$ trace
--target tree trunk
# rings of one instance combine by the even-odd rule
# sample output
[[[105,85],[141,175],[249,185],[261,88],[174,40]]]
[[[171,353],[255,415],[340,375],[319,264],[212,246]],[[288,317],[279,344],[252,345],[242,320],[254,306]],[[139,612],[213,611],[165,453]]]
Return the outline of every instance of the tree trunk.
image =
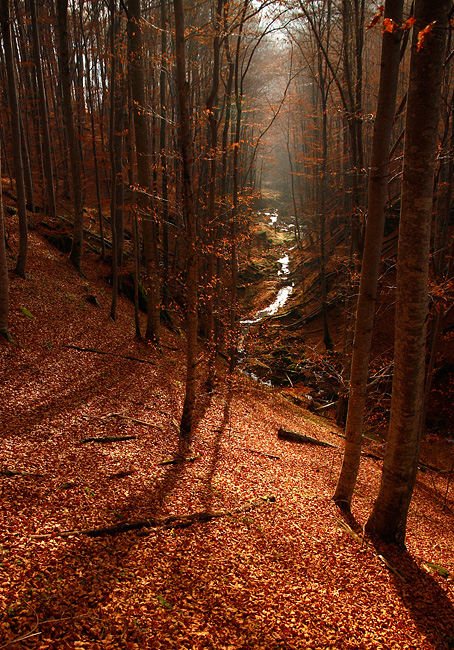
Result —
[[[420,449],[420,422],[423,398],[426,330],[428,311],[428,286],[430,231],[437,138],[440,109],[442,72],[448,23],[448,0],[415,0],[416,27],[412,46],[406,120],[401,215],[399,232],[394,372],[389,432],[379,493],[366,526],[367,531],[385,541],[404,546],[408,512],[415,482]],[[417,32],[432,24],[431,36],[417,52]]]
[[[0,334],[9,340],[10,338],[8,328],[9,300],[8,274],[5,239],[5,230],[3,206],[1,163],[1,150],[0,152]]]
[[[117,58],[115,52],[116,28],[116,0],[110,0],[111,25],[110,26],[110,59],[111,63],[110,80],[110,121],[109,147],[111,170],[111,193],[110,216],[112,239],[112,296],[110,316],[114,322],[116,319],[116,311],[118,292],[118,243],[116,214],[117,204],[117,159],[115,147],[116,135],[116,101],[115,97],[116,91],[116,80]]]
[[[145,90],[142,60],[142,36],[140,0],[129,0],[129,11],[128,30],[130,53],[129,71],[134,107],[134,119],[137,165],[137,178],[140,191],[140,204],[142,212],[143,236],[145,253],[147,280],[147,324],[145,337],[159,345],[160,331],[160,291],[159,268],[157,237],[157,227],[153,212],[151,199],[153,187],[151,168],[151,149],[149,140],[148,123],[145,107]]]
[[[68,8],[68,0],[57,0],[59,44],[59,61],[63,99],[63,108],[70,162],[74,207],[74,231],[70,259],[76,268],[80,269],[82,253],[83,237],[83,208],[82,175],[80,152],[76,134],[71,92],[71,80],[67,14]]]
[[[34,57],[38,89],[38,93],[40,120],[40,126],[42,135],[44,154],[44,173],[46,185],[46,211],[53,219],[56,215],[56,210],[55,193],[53,177],[52,155],[49,130],[47,104],[46,94],[43,76],[38,26],[36,4],[36,0],[30,0],[30,6],[32,29]]]
[[[0,15],[5,55],[8,89],[8,99],[11,117],[11,126],[13,146],[14,173],[16,182],[17,204],[19,223],[19,252],[15,271],[20,277],[25,278],[28,244],[28,234],[24,174],[21,147],[21,134],[19,109],[11,33],[9,0],[3,0],[0,4]]]
[[[187,257],[187,366],[185,398],[180,426],[180,438],[182,442],[182,453],[187,453],[191,438],[195,401],[196,385],[197,338],[197,290],[198,264],[196,242],[196,221],[193,192],[191,139],[188,104],[188,94],[189,86],[186,80],[184,15],[183,0],[173,0],[175,20],[175,43],[177,88],[179,108],[179,120],[182,163],[184,213],[185,214]]]
[[[393,34],[388,32],[383,35],[379,92],[372,147],[371,168],[368,195],[368,215],[355,327],[346,430],[346,443],[342,468],[334,496],[335,502],[344,507],[350,508],[352,498],[358,472],[361,452],[363,420],[370,353],[385,219],[385,211],[387,196],[389,154],[397,91],[400,53],[400,36],[398,32]],[[403,0],[387,0],[384,15],[399,24],[402,20]]]

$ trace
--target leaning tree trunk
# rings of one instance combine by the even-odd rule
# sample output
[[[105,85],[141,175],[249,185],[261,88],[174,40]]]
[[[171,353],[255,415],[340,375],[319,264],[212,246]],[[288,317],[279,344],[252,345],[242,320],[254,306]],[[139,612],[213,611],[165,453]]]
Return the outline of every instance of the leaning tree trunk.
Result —
[[[8,326],[9,302],[8,272],[7,265],[4,218],[3,207],[1,163],[1,152],[0,155],[0,334],[10,341]]]
[[[198,264],[196,242],[196,223],[192,177],[192,159],[190,126],[188,104],[188,84],[186,80],[185,57],[184,9],[182,0],[174,0],[175,31],[176,75],[179,110],[179,120],[182,163],[183,195],[186,232],[187,262],[187,366],[185,398],[180,426],[180,437],[182,444],[182,452],[186,453],[190,444],[196,395],[197,332],[197,288]]]
[[[368,197],[368,214],[355,327],[346,430],[346,439],[343,463],[333,501],[349,510],[359,468],[362,441],[363,421],[371,344],[384,229],[387,194],[389,154],[397,91],[400,53],[400,32],[394,33],[385,32],[383,36],[379,92],[373,139]],[[403,0],[387,0],[384,15],[399,24],[402,20]]]
[[[394,372],[389,432],[379,493],[366,526],[367,531],[385,541],[404,546],[408,512],[416,478],[420,447],[420,422],[423,399],[426,331],[428,312],[428,286],[430,235],[434,175],[441,96],[442,65],[444,61],[449,0],[415,0],[416,29],[412,46],[406,120],[402,190],[402,202],[399,232]],[[424,40],[423,46],[417,49],[417,32],[427,27],[431,33],[429,38]]]
[[[72,102],[70,61],[67,12],[68,8],[68,0],[57,0],[58,17],[59,49],[59,61],[63,99],[63,110],[69,153],[74,206],[74,223],[73,240],[70,255],[70,259],[76,268],[80,269],[82,255],[83,235],[83,203],[82,180],[82,170],[79,146],[77,140]]]
[[[21,146],[21,133],[19,108],[11,32],[11,24],[9,0],[1,0],[0,5],[0,17],[5,55],[8,90],[8,99],[10,111],[13,148],[14,172],[16,184],[17,204],[19,223],[19,252],[15,271],[20,277],[25,278],[28,244],[28,233],[25,188]]]
[[[151,168],[151,149],[149,141],[148,122],[145,107],[145,87],[142,60],[142,33],[140,0],[129,0],[129,9],[128,32],[130,53],[129,60],[129,72],[134,108],[134,123],[137,165],[137,178],[140,191],[140,204],[142,211],[143,237],[145,253],[147,279],[147,324],[145,337],[159,345],[160,331],[160,289],[157,235],[157,226],[152,209],[151,198],[153,187]]]

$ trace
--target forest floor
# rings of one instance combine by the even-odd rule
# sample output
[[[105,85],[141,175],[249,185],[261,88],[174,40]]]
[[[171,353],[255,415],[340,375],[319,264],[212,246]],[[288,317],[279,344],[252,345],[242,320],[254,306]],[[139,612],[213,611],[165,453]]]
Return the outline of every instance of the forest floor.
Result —
[[[345,518],[331,500],[340,466],[343,441],[334,425],[285,400],[278,388],[265,388],[237,372],[229,379],[220,364],[217,389],[210,396],[203,391],[203,361],[193,440],[194,462],[174,465],[159,465],[175,455],[184,390],[185,338],[164,328],[161,350],[135,339],[132,303],[120,298],[116,323],[109,318],[110,296],[95,259],[83,266],[84,279],[69,265],[67,257],[31,231],[27,281],[10,274],[11,304],[10,329],[14,343],[0,342],[0,496],[0,648],[67,649],[305,649],[454,649],[454,485],[447,490],[447,474],[419,471],[408,523],[407,552],[374,544],[361,534],[379,487],[381,460],[363,457],[353,507],[354,518]],[[283,426],[333,444],[333,448],[281,441],[276,434]],[[140,520],[144,527],[110,536],[90,537],[80,531]],[[219,514],[209,521],[165,518],[203,512]],[[101,444],[82,440],[107,436],[129,438]],[[88,295],[96,296],[100,307],[87,302]],[[8,241],[15,251],[15,232]]]

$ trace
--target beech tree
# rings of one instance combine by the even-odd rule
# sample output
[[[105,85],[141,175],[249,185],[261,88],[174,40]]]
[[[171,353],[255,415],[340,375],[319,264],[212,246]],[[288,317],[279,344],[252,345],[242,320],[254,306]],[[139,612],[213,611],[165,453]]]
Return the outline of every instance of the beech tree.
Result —
[[[128,7],[129,14],[128,25],[129,51],[129,72],[134,110],[134,126],[137,163],[137,178],[139,189],[144,245],[146,262],[147,308],[147,320],[146,337],[158,344],[160,339],[160,283],[157,238],[157,227],[152,202],[153,183],[151,167],[152,161],[147,114],[145,106],[145,89],[143,65],[142,59],[143,55],[142,19],[140,0],[129,0]]]
[[[74,219],[73,240],[71,249],[70,258],[75,267],[79,269],[81,264],[83,240],[83,201],[82,178],[82,169],[79,145],[77,139],[72,101],[72,79],[70,63],[68,24],[68,0],[57,0],[59,47],[59,63],[63,101],[64,120],[69,152],[74,206]]]
[[[0,334],[9,340],[8,322],[9,304],[9,297],[8,274],[6,251],[3,203],[2,174],[1,157],[1,149],[0,151]]]
[[[187,304],[186,308],[187,320],[187,360],[185,397],[180,427],[180,437],[183,455],[188,449],[191,438],[196,392],[197,334],[197,297],[198,259],[196,243],[196,220],[193,189],[191,139],[188,105],[188,92],[189,88],[186,75],[184,9],[182,0],[173,0],[175,21],[176,76],[179,110],[179,120],[182,166],[182,176],[184,211],[186,231]]]
[[[19,220],[19,251],[15,271],[20,277],[25,278],[28,247],[28,231],[23,163],[21,141],[23,136],[20,124],[20,110],[17,89],[14,56],[12,41],[10,7],[10,0],[5,0],[0,3],[0,16],[6,67],[8,90],[8,100],[10,113],[14,171],[16,186],[18,216]]]
[[[370,354],[385,218],[385,210],[387,201],[389,154],[397,91],[400,53],[401,29],[383,34],[378,102],[374,128],[368,195],[368,209],[359,294],[356,315],[346,430],[346,441],[342,468],[334,496],[335,502],[344,507],[350,507],[359,467],[362,439],[362,433]],[[399,27],[402,20],[403,0],[387,0],[384,12],[384,18],[393,21]]]
[[[387,542],[394,542],[404,547],[408,512],[417,473],[421,439],[420,419],[422,414],[428,307],[428,285],[431,217],[433,200],[433,188],[440,109],[441,86],[448,20],[449,0],[415,0],[415,30],[412,44],[406,118],[401,213],[400,218],[397,275],[397,294],[395,326],[394,370],[390,422],[379,493],[365,529]]]

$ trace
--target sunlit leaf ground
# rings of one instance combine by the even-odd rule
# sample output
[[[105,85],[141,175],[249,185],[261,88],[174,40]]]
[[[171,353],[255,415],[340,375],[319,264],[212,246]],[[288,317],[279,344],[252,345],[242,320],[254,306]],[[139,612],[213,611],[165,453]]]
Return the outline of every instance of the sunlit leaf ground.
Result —
[[[184,388],[184,338],[164,330],[162,351],[135,340],[131,304],[121,298],[117,323],[110,321],[108,287],[98,278],[99,266],[87,263],[83,279],[69,266],[65,257],[32,232],[28,281],[11,276],[11,331],[15,344],[0,343],[0,402],[1,416],[0,469],[36,475],[0,475],[1,512],[0,545],[0,648],[175,649],[291,649],[314,648],[434,649],[454,647],[454,484],[444,504],[447,476],[420,472],[408,524],[408,553],[373,546],[361,533],[377,491],[382,462],[364,457],[353,508],[355,520],[344,519],[331,500],[340,465],[341,451],[279,441],[276,432],[281,425],[343,446],[332,425],[287,402],[277,391],[257,386],[239,374],[227,383],[222,366],[216,393],[209,397],[200,384],[193,449],[198,458],[191,464],[161,466],[157,464],[174,456]],[[178,529],[145,529],[94,539],[80,534],[61,537],[60,532],[106,526],[125,521],[210,510],[231,512],[255,498],[276,497],[253,510]],[[86,437],[133,435],[136,439],[102,444],[80,442]],[[66,345],[94,348],[109,355],[79,351]],[[96,295],[101,309],[84,300],[88,294]],[[429,563],[439,565],[450,573],[445,578]],[[124,355],[151,361],[146,363],[125,359]]]

